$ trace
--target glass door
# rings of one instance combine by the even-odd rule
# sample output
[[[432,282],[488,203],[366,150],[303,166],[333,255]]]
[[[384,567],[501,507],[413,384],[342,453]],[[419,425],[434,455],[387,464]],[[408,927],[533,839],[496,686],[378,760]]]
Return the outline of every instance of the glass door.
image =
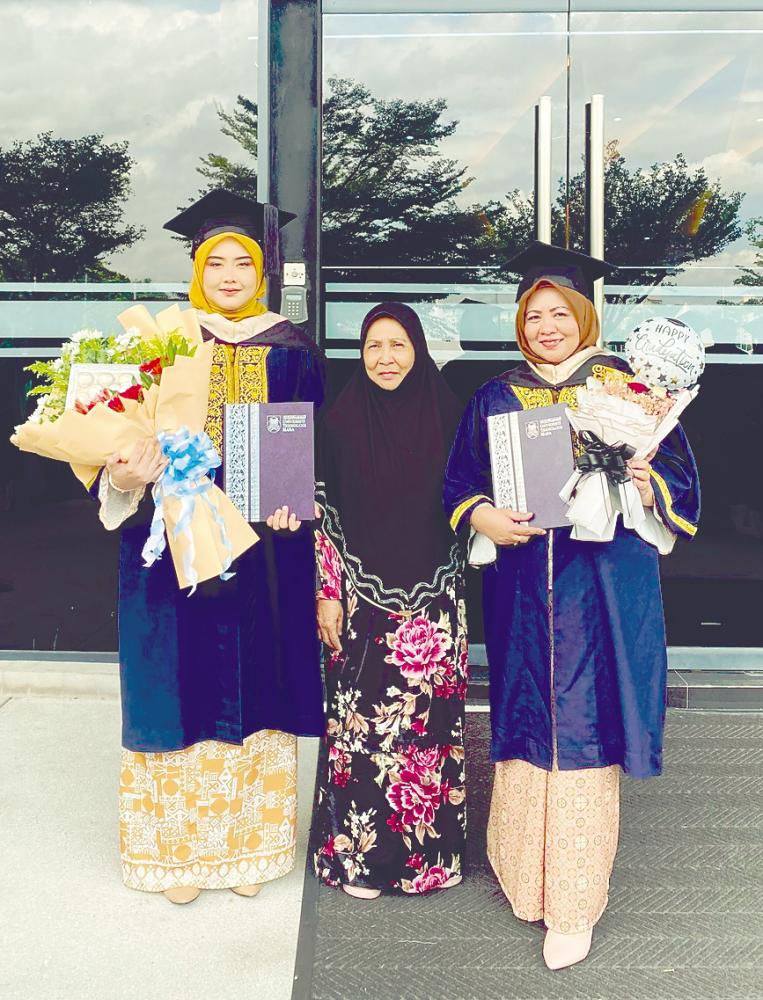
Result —
[[[570,18],[570,171],[567,209],[572,247],[585,247],[583,105],[596,93],[603,107],[604,191],[603,243],[606,258],[618,266],[617,284],[610,286],[604,314],[604,340],[616,350],[639,320],[651,315],[672,315],[695,327],[706,341],[708,363],[699,396],[682,419],[701,469],[704,511],[698,536],[662,563],[670,643],[680,645],[763,646],[763,623],[758,612],[763,595],[763,474],[753,451],[763,434],[760,400],[763,390],[763,65],[759,56],[763,35],[763,12],[657,13],[576,12],[574,3]]]
[[[434,353],[457,390],[466,396],[505,362],[513,345],[514,286],[503,265],[534,231],[535,106],[543,94],[550,99],[553,161],[549,176],[558,177],[566,170],[567,14],[551,10],[532,13],[450,13],[326,14],[323,22],[323,140],[322,257],[326,342],[334,388],[341,386],[355,360],[361,318],[373,302],[397,297],[418,308]]]

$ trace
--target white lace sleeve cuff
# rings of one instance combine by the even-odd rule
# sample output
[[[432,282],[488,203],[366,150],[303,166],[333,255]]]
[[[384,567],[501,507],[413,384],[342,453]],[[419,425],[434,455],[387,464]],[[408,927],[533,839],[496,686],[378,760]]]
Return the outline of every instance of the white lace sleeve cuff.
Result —
[[[114,530],[118,528],[130,517],[136,512],[145,492],[145,487],[125,492],[118,490],[111,485],[108,473],[104,470],[101,474],[98,491],[100,503],[99,517],[106,530]]]

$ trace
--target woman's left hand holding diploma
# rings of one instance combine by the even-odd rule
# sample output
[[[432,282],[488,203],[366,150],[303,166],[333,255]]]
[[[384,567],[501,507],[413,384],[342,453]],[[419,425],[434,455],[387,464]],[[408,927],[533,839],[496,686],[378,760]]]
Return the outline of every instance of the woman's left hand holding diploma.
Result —
[[[293,512],[290,515],[288,506],[284,506],[279,508],[271,515],[267,519],[266,524],[275,531],[285,531],[296,532],[302,523]]]

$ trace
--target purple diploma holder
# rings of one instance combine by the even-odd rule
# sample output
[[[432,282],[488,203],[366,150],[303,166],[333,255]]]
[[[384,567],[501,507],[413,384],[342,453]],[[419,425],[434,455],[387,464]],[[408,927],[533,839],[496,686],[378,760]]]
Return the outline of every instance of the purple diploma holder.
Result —
[[[568,504],[558,496],[575,469],[571,429],[563,403],[550,406],[489,416],[487,421],[495,506],[520,511],[532,511],[535,516],[528,524],[533,527],[548,528],[569,526]]]
[[[224,492],[250,523],[264,522],[276,509],[285,505],[301,520],[314,520],[314,436],[313,403],[265,403],[261,404],[226,404],[224,418]]]

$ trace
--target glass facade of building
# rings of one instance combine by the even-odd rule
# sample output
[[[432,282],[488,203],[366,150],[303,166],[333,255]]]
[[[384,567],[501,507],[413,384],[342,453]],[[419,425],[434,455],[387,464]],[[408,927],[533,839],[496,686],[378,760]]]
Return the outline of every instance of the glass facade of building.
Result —
[[[451,384],[463,396],[519,358],[513,339],[514,283],[503,262],[533,234],[535,211],[535,109],[542,97],[551,98],[552,240],[586,247],[585,104],[602,94],[605,144],[604,246],[619,275],[606,291],[604,338],[616,350],[640,318],[673,315],[701,331],[709,350],[701,393],[684,418],[702,473],[704,509],[699,536],[662,563],[669,636],[672,645],[763,646],[763,622],[756,612],[763,598],[763,475],[755,455],[763,428],[763,171],[763,11],[602,11],[593,4],[526,3],[444,4],[371,4],[325,3],[323,19],[322,285],[325,341],[334,390],[354,364],[360,319],[371,302],[397,297],[416,306]],[[0,127],[0,424],[8,431],[25,416],[29,361],[57,354],[61,340],[85,325],[114,330],[119,309],[135,301],[157,303],[183,299],[189,270],[186,248],[160,229],[165,219],[215,182],[256,190],[258,20],[256,3],[245,0],[104,0],[96,6],[72,0],[4,4],[0,13],[0,44],[5,70]],[[105,532],[68,468],[17,452],[0,434],[0,649],[114,650],[117,537]],[[473,637],[479,642],[479,603],[472,579]]]

